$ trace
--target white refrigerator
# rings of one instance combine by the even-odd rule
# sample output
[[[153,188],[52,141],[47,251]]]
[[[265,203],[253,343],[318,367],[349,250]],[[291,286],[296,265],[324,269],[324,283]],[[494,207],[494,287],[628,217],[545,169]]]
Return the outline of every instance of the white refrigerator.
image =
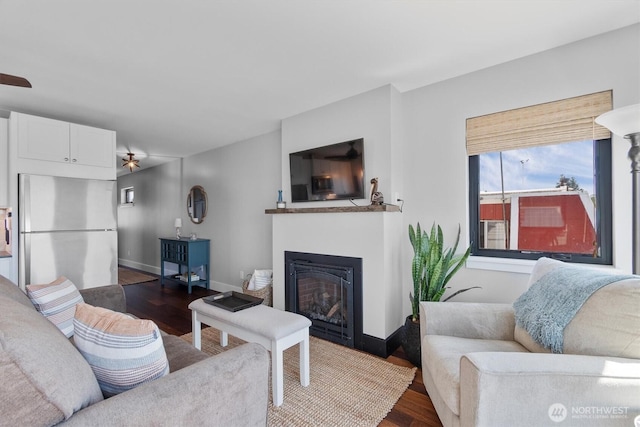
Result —
[[[51,282],[60,276],[66,276],[80,289],[117,283],[117,188],[116,181],[80,179],[22,174],[19,177],[19,284],[22,289],[28,284],[43,284]]]

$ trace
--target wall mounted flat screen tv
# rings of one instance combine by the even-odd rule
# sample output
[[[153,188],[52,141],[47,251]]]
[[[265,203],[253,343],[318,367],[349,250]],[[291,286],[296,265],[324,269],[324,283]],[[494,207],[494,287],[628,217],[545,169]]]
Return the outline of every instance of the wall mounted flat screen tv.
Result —
[[[291,192],[292,202],[299,202],[350,199],[359,199],[364,198],[364,140],[362,138],[289,154],[291,181]]]

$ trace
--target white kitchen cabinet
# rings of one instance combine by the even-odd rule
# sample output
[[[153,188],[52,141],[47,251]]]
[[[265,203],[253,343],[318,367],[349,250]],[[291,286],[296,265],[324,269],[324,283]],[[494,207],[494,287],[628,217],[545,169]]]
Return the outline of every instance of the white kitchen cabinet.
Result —
[[[18,129],[18,154],[19,158],[81,165],[95,167],[115,168],[115,132],[51,119],[23,114],[16,114]]]
[[[8,191],[9,187],[8,180],[9,177],[8,172],[8,120],[4,118],[0,118],[0,208],[10,206],[9,201],[9,195]]]
[[[69,163],[69,138],[70,132],[68,123],[40,117],[18,114],[18,130],[19,140],[18,151],[19,157],[24,158]]]
[[[84,165],[111,168],[115,168],[115,132],[97,128],[75,124],[70,124],[70,152],[72,161]]]

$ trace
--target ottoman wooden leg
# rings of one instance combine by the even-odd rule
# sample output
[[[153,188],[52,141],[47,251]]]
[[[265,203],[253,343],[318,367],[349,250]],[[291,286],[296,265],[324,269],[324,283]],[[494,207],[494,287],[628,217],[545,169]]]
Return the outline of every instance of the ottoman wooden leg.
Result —
[[[197,312],[192,310],[192,334],[193,344],[196,349],[201,350],[201,323],[198,318]]]
[[[282,348],[277,340],[272,342],[271,354],[272,364],[272,398],[274,406],[282,406],[284,394],[283,367],[283,353]]]
[[[310,384],[309,359],[309,337],[308,328],[304,330],[304,338],[300,341],[299,346],[299,351],[300,379],[301,385],[305,387]]]

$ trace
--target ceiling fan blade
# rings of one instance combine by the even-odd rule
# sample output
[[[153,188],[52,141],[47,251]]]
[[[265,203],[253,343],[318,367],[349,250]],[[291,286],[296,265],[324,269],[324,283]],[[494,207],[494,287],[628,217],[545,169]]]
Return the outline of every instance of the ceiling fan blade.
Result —
[[[22,77],[15,76],[7,74],[0,73],[0,84],[10,85],[14,86],[30,88],[32,87],[31,83],[26,79]]]

